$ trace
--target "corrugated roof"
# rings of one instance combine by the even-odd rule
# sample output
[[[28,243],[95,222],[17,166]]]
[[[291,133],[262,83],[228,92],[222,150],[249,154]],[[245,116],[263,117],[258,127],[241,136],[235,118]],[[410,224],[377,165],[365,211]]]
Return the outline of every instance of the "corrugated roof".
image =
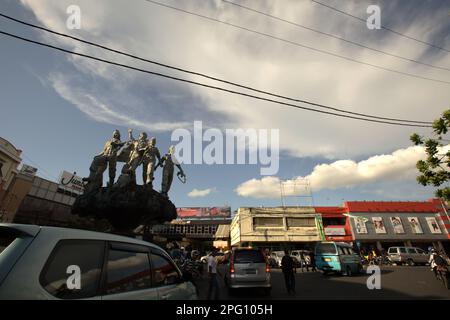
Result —
[[[431,200],[421,202],[417,201],[391,201],[393,202],[385,201],[348,201],[344,203],[344,207],[348,209],[349,212],[439,212],[443,210],[438,199],[429,199]]]

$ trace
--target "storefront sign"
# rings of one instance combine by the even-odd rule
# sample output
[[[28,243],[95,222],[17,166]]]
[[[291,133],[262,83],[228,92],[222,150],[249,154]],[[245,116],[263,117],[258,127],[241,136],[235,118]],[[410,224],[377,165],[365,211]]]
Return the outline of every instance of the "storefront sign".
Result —
[[[66,171],[62,171],[62,172],[59,179],[59,187],[65,190],[78,194],[83,194],[84,190],[84,185],[81,177],[77,176],[73,173],[68,172]]]
[[[325,227],[325,235],[328,236],[344,236],[346,233],[344,228],[333,228]]]

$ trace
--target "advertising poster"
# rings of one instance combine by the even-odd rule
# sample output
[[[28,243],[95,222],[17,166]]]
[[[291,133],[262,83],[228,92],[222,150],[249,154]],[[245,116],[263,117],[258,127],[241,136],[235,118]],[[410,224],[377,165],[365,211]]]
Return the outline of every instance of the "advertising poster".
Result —
[[[231,217],[231,207],[187,207],[185,208],[177,208],[177,214],[179,218],[227,218]]]
[[[433,217],[426,217],[426,220],[429,228],[431,232],[431,233],[436,234],[440,234],[442,233],[440,228],[435,218]]]
[[[416,217],[408,217],[408,220],[411,227],[413,233],[418,234],[422,234],[423,232],[423,231],[418,218]]]
[[[360,218],[354,218],[354,222],[356,227],[356,230],[358,234],[367,234],[367,230],[365,220]]]
[[[378,234],[385,234],[386,232],[385,226],[383,221],[382,217],[372,217],[372,221],[374,225],[375,231]]]
[[[402,222],[400,218],[401,217],[390,217],[390,220],[393,227],[395,233],[400,234],[405,233]]]

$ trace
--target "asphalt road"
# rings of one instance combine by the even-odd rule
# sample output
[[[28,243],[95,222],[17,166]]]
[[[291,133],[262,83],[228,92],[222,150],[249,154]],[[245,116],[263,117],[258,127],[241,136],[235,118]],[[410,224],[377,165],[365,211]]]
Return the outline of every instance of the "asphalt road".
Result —
[[[319,272],[302,272],[298,270],[296,274],[296,296],[288,295],[285,288],[283,274],[279,269],[271,269],[272,283],[272,294],[266,298],[263,291],[259,289],[244,289],[237,291],[230,296],[224,282],[221,280],[220,300],[262,300],[279,299],[283,300],[300,299],[304,300],[311,299],[450,299],[450,290],[445,289],[444,285],[436,279],[428,266],[382,266],[381,271],[381,289],[369,290],[366,284],[369,274],[357,275],[350,277],[335,275],[324,276]],[[200,299],[206,299],[208,286],[206,274],[203,279],[197,280]],[[224,273],[225,265],[220,268]]]

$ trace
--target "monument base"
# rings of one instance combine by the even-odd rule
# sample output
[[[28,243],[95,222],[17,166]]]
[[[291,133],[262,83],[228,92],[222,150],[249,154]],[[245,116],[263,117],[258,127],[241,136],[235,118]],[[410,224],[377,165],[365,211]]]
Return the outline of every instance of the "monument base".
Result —
[[[102,187],[91,191],[79,196],[76,200],[72,208],[72,213],[81,217],[91,217],[97,219],[106,219],[116,231],[132,231],[140,225],[160,224],[164,222],[174,220],[177,216],[176,207],[169,199],[149,187],[139,185],[119,187],[115,186],[111,188]]]

